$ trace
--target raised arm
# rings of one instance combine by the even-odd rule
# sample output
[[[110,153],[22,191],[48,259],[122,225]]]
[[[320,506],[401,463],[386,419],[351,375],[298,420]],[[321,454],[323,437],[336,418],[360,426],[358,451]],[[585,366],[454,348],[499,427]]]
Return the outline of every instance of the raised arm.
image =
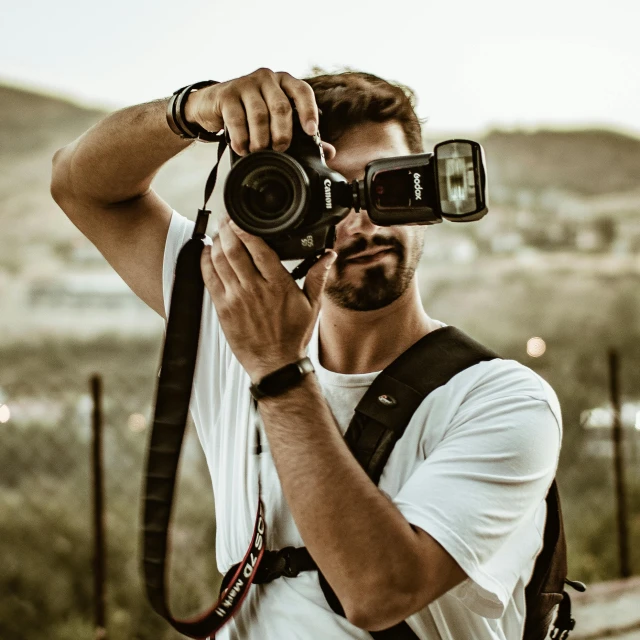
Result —
[[[56,152],[53,160],[52,195],[69,218],[100,251],[135,293],[164,318],[162,275],[164,248],[172,210],[151,188],[152,180],[163,164],[192,143],[177,136],[169,127],[165,116],[168,98],[120,110],[109,115],[75,141]],[[261,69],[247,76],[205,88],[190,94],[186,106],[187,120],[215,132],[227,124],[233,149],[241,155],[273,145],[278,150],[287,149],[291,139],[291,107],[288,98],[293,98],[309,133],[317,124],[317,110],[311,87],[287,74]]]
[[[130,107],[109,115],[72,143],[57,151],[53,159],[52,196],[74,224],[99,250],[135,293],[163,317],[162,268],[164,247],[172,210],[151,188],[151,182],[163,164],[191,144],[174,134],[167,125],[165,114],[167,99]]]

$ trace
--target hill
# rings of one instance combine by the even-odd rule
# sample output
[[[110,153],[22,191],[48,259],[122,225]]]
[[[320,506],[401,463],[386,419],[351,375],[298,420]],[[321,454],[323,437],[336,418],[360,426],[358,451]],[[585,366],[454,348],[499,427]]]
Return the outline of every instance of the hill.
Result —
[[[490,167],[490,183],[512,189],[528,189],[534,191],[555,189],[582,195],[593,196],[635,190],[640,186],[640,140],[615,132],[600,130],[585,130],[581,131],[491,132],[483,141]]]
[[[0,162],[4,163],[10,159],[14,161],[39,152],[47,153],[68,141],[68,135],[85,130],[103,116],[103,112],[89,109],[52,97],[7,86],[0,86]]]
[[[0,237],[0,281],[3,269],[7,274],[49,272],[59,266],[61,257],[83,240],[49,196],[51,159],[56,149],[74,139],[106,114],[100,111],[84,108],[61,99],[0,85],[0,224],[3,231]],[[551,189],[584,198],[607,200],[614,196],[627,198],[625,207],[634,211],[640,200],[637,177],[640,173],[640,140],[608,131],[576,131],[572,132],[540,131],[531,133],[494,131],[483,140],[487,152],[492,200],[494,204],[517,203],[517,194],[523,191],[538,192]],[[200,204],[202,191],[207,174],[215,159],[215,147],[201,144],[193,147],[173,160],[159,173],[155,186],[159,193],[178,210],[190,216]]]
[[[85,241],[58,208],[50,195],[51,160],[56,150],[75,139],[104,116],[105,112],[84,108],[61,99],[0,85],[0,228],[0,282],[3,269],[11,274],[49,271],[59,266],[59,258],[69,253],[71,248]],[[176,158],[158,176],[156,184],[159,192],[179,210],[189,212],[199,206],[207,173],[214,161],[214,149],[204,144]]]

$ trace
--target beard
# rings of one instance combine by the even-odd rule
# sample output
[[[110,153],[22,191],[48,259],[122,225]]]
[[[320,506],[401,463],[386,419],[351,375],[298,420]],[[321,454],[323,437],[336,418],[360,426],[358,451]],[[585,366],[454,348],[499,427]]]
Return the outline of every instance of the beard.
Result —
[[[422,249],[421,242],[415,255],[407,255],[406,247],[396,238],[374,236],[369,243],[364,238],[360,238],[339,254],[335,262],[335,275],[330,275],[324,291],[328,298],[338,306],[346,309],[358,311],[371,311],[387,306],[402,296],[411,284]],[[345,274],[349,257],[373,247],[389,248],[396,256],[394,265],[377,264],[364,268],[358,284],[345,278]]]

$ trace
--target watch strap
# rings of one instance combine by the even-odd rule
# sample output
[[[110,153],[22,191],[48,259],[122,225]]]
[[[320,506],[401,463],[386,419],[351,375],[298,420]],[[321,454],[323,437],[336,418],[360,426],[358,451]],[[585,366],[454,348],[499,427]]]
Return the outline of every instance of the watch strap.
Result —
[[[251,385],[250,390],[253,397],[257,400],[266,397],[271,397],[279,395],[298,385],[306,375],[315,371],[312,362],[307,356],[295,362],[291,363],[280,368],[262,378],[259,382]]]

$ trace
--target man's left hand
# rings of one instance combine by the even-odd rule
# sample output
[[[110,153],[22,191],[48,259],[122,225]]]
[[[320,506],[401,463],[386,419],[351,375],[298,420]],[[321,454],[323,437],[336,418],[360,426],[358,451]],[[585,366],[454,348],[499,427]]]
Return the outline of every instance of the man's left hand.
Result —
[[[275,370],[304,357],[320,308],[320,300],[328,272],[336,257],[334,251],[329,251],[308,271],[303,290],[298,286],[272,249],[260,238],[243,231],[226,215],[220,220],[219,235],[214,238],[212,246],[206,246],[202,253],[201,267],[205,285],[211,296],[226,338],[234,353],[254,383]]]

